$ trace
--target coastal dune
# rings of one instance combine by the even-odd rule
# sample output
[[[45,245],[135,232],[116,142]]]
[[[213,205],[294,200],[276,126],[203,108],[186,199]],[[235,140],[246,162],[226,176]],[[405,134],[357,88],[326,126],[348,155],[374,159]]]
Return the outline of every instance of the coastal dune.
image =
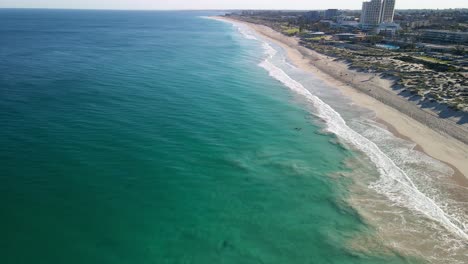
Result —
[[[339,61],[301,46],[297,38],[288,37],[266,26],[246,22],[224,17],[218,18],[246,25],[262,36],[279,45],[285,50],[291,62],[304,71],[309,72],[320,78],[332,86],[337,88],[356,105],[375,111],[376,119],[388,127],[395,135],[409,140],[417,144],[417,148],[430,156],[447,164],[453,168],[455,172],[453,177],[456,182],[464,187],[468,187],[468,146],[459,139],[468,138],[468,132],[465,127],[451,124],[449,120],[444,120],[433,115],[408,102],[391,91],[392,81],[381,78],[374,74],[358,72],[349,69],[345,63]]]

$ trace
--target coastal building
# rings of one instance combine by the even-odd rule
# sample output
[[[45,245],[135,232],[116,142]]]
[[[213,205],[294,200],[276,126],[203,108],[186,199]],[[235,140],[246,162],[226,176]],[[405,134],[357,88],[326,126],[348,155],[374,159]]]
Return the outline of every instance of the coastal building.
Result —
[[[465,44],[468,44],[468,32],[460,32],[444,30],[424,30],[421,37],[423,41],[442,43]]]
[[[431,26],[432,24],[431,20],[426,19],[424,20],[413,20],[399,21],[399,22],[402,27],[409,28],[413,29],[418,28]]]
[[[335,34],[334,37],[337,40],[343,41],[357,39],[362,37],[363,36],[359,34],[345,33],[341,33],[339,34]]]
[[[370,0],[372,1],[363,2],[360,22],[364,29],[370,29],[374,28],[381,23],[392,23],[394,18],[395,0]]]
[[[394,18],[395,4],[395,0],[383,0],[382,4],[382,8],[381,13],[380,23],[392,23]]]
[[[337,23],[340,27],[349,28],[356,28],[360,25],[359,24],[354,16],[345,16],[341,15],[343,16],[338,16],[336,19]]]
[[[325,33],[323,32],[312,32],[308,33],[309,36],[314,37],[318,37],[325,36]]]
[[[308,22],[314,22],[320,20],[321,16],[320,18],[320,12],[316,11],[309,11],[304,14],[305,21],[306,20]]]
[[[251,15],[255,15],[255,11],[251,10],[245,10],[241,12],[241,15],[246,16]]]
[[[372,0],[368,2],[363,2],[362,8],[361,19],[360,21],[363,27],[363,28],[367,29],[372,28],[376,26],[380,23],[382,7],[382,1],[380,0]]]
[[[382,35],[389,36],[393,36],[395,35],[397,31],[401,29],[399,25],[395,23],[381,23],[376,29],[376,33]]]
[[[324,18],[327,19],[332,19],[338,16],[339,13],[338,9],[328,9],[325,11]]]

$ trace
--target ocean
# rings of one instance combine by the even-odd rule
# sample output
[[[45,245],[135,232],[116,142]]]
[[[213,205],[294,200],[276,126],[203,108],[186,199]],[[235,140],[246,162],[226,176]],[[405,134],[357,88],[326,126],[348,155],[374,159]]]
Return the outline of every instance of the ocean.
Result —
[[[40,10],[0,9],[0,154],[1,165],[0,182],[0,263],[370,263],[463,263],[467,258],[467,211],[459,201],[466,191],[455,186],[440,184],[453,173],[451,168],[415,150],[412,143],[395,137],[382,125],[373,121],[373,112],[355,107],[335,89],[292,65],[281,48],[263,39],[244,26],[210,19],[217,12]]]

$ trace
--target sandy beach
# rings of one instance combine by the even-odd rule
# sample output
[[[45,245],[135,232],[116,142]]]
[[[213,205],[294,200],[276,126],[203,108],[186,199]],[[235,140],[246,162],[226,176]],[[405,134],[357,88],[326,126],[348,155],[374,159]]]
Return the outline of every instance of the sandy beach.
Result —
[[[389,127],[389,130],[397,136],[407,139],[417,144],[417,149],[451,166],[454,170],[453,180],[463,186],[468,187],[468,145],[442,132],[434,130],[403,113],[374,98],[380,98],[386,95],[386,99],[401,100],[401,98],[387,98],[393,95],[389,93],[391,89],[392,81],[380,78],[374,74],[357,72],[349,69],[347,65],[334,59],[318,53],[299,45],[298,39],[286,36],[266,26],[236,20],[224,17],[217,18],[247,25],[262,36],[279,45],[286,51],[291,62],[304,71],[309,72],[320,78],[332,86],[337,88],[356,105],[367,108],[374,111],[376,115],[376,120]],[[373,97],[359,91],[364,87],[371,93],[378,95]],[[359,89],[355,88],[359,85]]]

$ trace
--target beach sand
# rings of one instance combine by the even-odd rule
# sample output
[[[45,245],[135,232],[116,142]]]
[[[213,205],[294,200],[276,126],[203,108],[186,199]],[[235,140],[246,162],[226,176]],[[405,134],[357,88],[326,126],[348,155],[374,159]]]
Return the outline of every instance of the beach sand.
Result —
[[[417,150],[423,151],[424,153],[447,164],[454,169],[453,180],[464,187],[468,187],[468,146],[464,143],[448,135],[434,130],[393,108],[354,88],[355,85],[366,86],[366,89],[371,89],[376,92],[383,89],[387,89],[386,96],[388,96],[388,90],[391,90],[392,81],[380,78],[374,74],[357,72],[349,69],[346,64],[301,46],[297,38],[288,37],[266,26],[246,22],[224,17],[218,17],[218,19],[239,23],[246,25],[262,36],[279,45],[285,50],[290,61],[302,70],[313,74],[332,86],[337,88],[355,104],[361,107],[367,108],[375,112],[377,121],[389,127],[389,130],[397,136],[407,139],[417,144]]]

